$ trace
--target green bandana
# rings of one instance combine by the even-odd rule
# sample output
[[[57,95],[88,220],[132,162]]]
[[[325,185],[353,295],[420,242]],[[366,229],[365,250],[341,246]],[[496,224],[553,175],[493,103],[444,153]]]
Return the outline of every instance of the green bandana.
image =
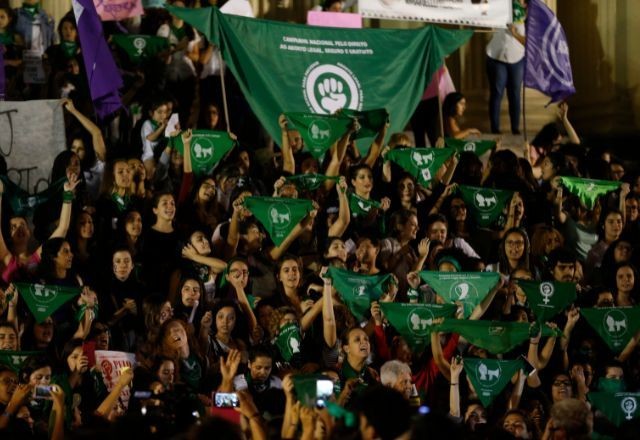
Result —
[[[33,20],[38,13],[40,9],[40,4],[38,3],[34,5],[24,5],[22,6],[23,10],[27,12],[31,18]]]
[[[282,327],[281,327],[275,343],[278,348],[281,355],[286,362],[290,362],[294,355],[300,355],[301,349],[301,343],[302,339],[300,329],[296,323],[289,323]]]
[[[63,50],[64,56],[68,59],[72,58],[76,55],[78,47],[77,43],[72,41],[71,42],[65,41],[63,41],[60,45],[61,49]]]
[[[373,200],[368,200],[363,198],[352,192],[349,195],[349,207],[350,205],[351,216],[355,218],[368,216],[372,209],[381,207],[381,203]]]
[[[512,2],[513,8],[513,23],[515,24],[524,23],[526,15],[526,8],[522,6],[522,5],[519,0],[515,0]]]
[[[66,181],[66,176],[60,179],[52,184],[45,190],[32,196],[27,192],[14,183],[5,176],[0,176],[4,186],[4,196],[8,198],[11,207],[15,215],[25,215],[39,205],[46,202],[59,193]]]
[[[51,285],[15,283],[21,296],[25,302],[38,323],[42,322],[51,315],[64,304],[80,294],[81,288],[76,288],[64,287]]]
[[[341,406],[335,403],[329,401],[325,404],[330,415],[335,419],[343,418],[344,422],[347,427],[352,428],[356,426],[356,414],[352,412],[347,410]]]
[[[524,280],[517,280],[517,284],[522,288],[528,299],[529,305],[536,316],[538,322],[546,322],[562,311],[568,306],[576,300],[576,290],[575,283],[555,282],[540,282]]]
[[[640,415],[638,403],[640,399],[640,393],[635,393],[623,392],[619,393],[597,392],[589,392],[588,398],[595,408],[601,411],[606,417],[610,421],[615,425],[619,427],[624,422],[636,418]]]
[[[306,113],[289,112],[291,113],[284,113],[292,127],[300,132],[300,135],[304,141],[305,148],[309,151],[314,158],[318,159],[338,140],[345,134],[353,123],[352,118],[341,115],[326,115]]]
[[[289,234],[307,215],[313,208],[311,200],[270,197],[246,197],[244,200],[244,205],[261,223],[265,228],[274,244],[278,246],[282,243]]]
[[[191,151],[191,159],[193,172],[196,178],[210,175],[215,167],[236,145],[236,141],[232,139],[226,131],[216,131],[200,129],[192,130]],[[182,137],[179,135],[171,138],[171,141],[178,152],[183,155],[184,147]]]
[[[455,151],[452,149],[420,148],[400,148],[389,151],[384,157],[385,160],[389,160],[396,163],[416,179],[422,186],[427,186],[435,176],[444,163]]]
[[[445,141],[447,147],[454,149],[458,152],[464,152],[469,151],[474,153],[479,157],[492,149],[496,147],[496,141],[486,140],[465,140],[450,138],[446,138]]]
[[[456,309],[456,305],[446,304],[414,304],[392,303],[380,303],[381,309],[385,316],[391,324],[405,340],[415,353],[421,353],[430,343],[430,335],[432,330],[433,320],[437,318],[448,318],[454,316]]]
[[[178,41],[180,41],[187,36],[186,34],[186,30],[184,26],[178,28],[172,25],[170,25],[170,29],[171,31]]]
[[[187,359],[183,359],[180,367],[180,377],[191,389],[195,390],[199,389],[201,378],[202,380],[202,367],[200,363],[195,355],[191,354]]]
[[[121,213],[127,210],[128,207],[131,199],[129,195],[121,196],[120,195],[116,193],[112,193],[111,198],[112,200],[115,204],[119,212]]]
[[[472,384],[480,400],[485,408],[491,404],[497,395],[501,393],[517,371],[523,368],[524,364],[523,359],[509,360],[470,358],[464,357],[464,369]]]
[[[0,32],[0,44],[7,46],[13,44],[14,40],[14,35],[10,32]]]
[[[444,319],[446,320],[437,328],[438,331],[458,333],[468,340],[469,342],[494,354],[500,354],[508,352],[522,343],[537,333],[535,328],[531,324],[515,322],[471,320]],[[561,334],[561,331],[555,331],[543,325],[542,336],[549,336]]]
[[[130,61],[136,64],[145,59],[150,58],[163,51],[168,49],[168,42],[167,38],[147,35],[117,34],[112,36],[113,43],[125,51]]]
[[[297,399],[301,402],[301,405],[311,408],[316,408],[318,397],[325,397],[318,395],[318,389],[317,384],[318,380],[331,380],[327,377],[320,374],[295,374],[292,378]]]
[[[42,354],[42,352],[36,351],[18,351],[0,350],[0,364],[4,365],[9,367],[17,373],[18,373],[26,359],[31,356]]]
[[[626,386],[624,381],[620,379],[602,377],[598,381],[598,390],[601,391],[611,393],[622,392],[626,391]]]
[[[329,267],[327,275],[333,280],[333,284],[335,288],[340,294],[343,300],[349,309],[359,322],[366,320],[365,315],[370,308],[372,301],[378,301],[386,290],[391,278],[391,274],[381,275],[364,275],[346,270],[333,267]]]
[[[291,182],[301,191],[313,191],[317,189],[326,181],[331,180],[337,183],[341,177],[337,176],[327,176],[320,174],[301,174],[297,175],[286,177],[286,181]]]
[[[614,353],[619,353],[624,349],[631,338],[640,328],[640,307],[613,307],[611,308],[599,308],[581,309],[580,313],[607,344]]]
[[[150,124],[151,124],[154,131],[156,131],[159,127],[160,126],[158,122],[153,119],[149,119]]]
[[[458,188],[461,195],[474,219],[480,227],[487,228],[493,225],[498,219],[503,212],[513,194],[512,191],[466,186],[460,185]]]
[[[481,303],[490,291],[496,286],[500,279],[500,274],[493,272],[446,272],[420,271],[420,276],[436,293],[449,303],[462,302],[464,309],[464,317],[468,318],[471,314],[476,306]]]
[[[590,210],[594,208],[597,199],[611,191],[617,190],[622,183],[611,181],[579,178],[575,177],[561,177],[562,183],[573,195],[577,196],[585,207]]]
[[[360,111],[348,109],[342,109],[341,114],[357,119],[360,125],[360,129],[355,134],[352,138],[356,140],[356,145],[362,157],[363,156],[367,156],[371,143],[386,124],[389,118],[389,114],[385,108],[366,111]]]

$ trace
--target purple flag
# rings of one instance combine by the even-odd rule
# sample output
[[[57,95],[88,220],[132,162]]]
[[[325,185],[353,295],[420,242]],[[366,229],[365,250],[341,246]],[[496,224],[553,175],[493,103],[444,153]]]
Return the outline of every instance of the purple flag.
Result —
[[[526,24],[526,67],[524,77],[524,86],[536,89],[551,97],[551,102],[562,101],[575,92],[569,55],[567,40],[563,29],[554,13],[540,0],[529,0]]]
[[[102,119],[122,107],[118,90],[123,84],[122,79],[108,46],[105,40],[101,21],[97,13],[92,0],[71,0],[77,24],[85,67],[92,100],[98,117]]]
[[[4,52],[5,48],[4,49],[4,45],[0,44],[0,101],[3,101],[5,96],[5,86],[6,82],[5,75]]]

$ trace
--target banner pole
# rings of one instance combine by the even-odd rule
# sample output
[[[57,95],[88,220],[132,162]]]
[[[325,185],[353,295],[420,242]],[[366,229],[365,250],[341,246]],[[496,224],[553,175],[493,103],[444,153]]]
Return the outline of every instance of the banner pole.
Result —
[[[222,92],[224,113],[227,130],[228,133],[231,133],[231,129],[230,127],[228,107],[226,89],[224,77],[224,73],[225,67],[222,57],[220,48],[218,48],[218,57],[220,65],[220,70],[221,86]]]
[[[437,90],[438,104],[439,120],[440,136],[444,139],[445,135],[444,128],[444,124],[442,104],[442,99],[440,95],[440,87],[441,75],[438,74],[439,70],[435,72],[438,75],[437,80]],[[442,61],[442,65],[446,70],[446,62],[444,57]]]

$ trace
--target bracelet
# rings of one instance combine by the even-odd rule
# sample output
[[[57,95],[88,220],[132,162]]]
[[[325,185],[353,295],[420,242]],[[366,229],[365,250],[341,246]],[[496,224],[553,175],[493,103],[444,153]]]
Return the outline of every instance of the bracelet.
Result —
[[[454,386],[456,386],[460,384],[458,383],[452,383],[449,385]]]
[[[68,202],[72,202],[74,200],[75,196],[74,192],[70,191],[64,191],[63,194],[63,201],[64,203]]]
[[[530,342],[530,345],[539,345],[539,343],[535,342],[537,343]]]

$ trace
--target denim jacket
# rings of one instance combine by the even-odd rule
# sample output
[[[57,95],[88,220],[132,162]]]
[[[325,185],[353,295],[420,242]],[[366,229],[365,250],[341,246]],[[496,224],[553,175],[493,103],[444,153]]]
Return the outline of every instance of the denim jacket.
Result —
[[[16,11],[16,22],[15,29],[24,39],[26,48],[30,48],[32,44],[32,35],[33,21],[30,15],[22,8],[18,8]],[[43,51],[53,44],[54,36],[54,22],[52,18],[48,16],[44,10],[40,9],[37,14],[41,27],[41,33],[43,40]]]

